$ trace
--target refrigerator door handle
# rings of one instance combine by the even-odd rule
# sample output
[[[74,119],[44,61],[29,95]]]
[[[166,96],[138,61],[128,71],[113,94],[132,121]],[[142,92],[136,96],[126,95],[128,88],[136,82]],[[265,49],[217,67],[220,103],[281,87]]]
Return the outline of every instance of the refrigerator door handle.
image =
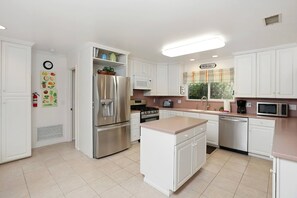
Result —
[[[115,124],[107,126],[101,126],[97,127],[97,132],[108,130],[109,130],[121,127],[129,126],[131,124],[128,122],[124,122],[126,123]]]

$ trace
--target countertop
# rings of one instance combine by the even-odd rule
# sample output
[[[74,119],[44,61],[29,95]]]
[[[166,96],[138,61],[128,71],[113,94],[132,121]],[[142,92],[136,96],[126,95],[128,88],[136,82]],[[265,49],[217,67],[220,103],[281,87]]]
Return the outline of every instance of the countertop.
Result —
[[[272,156],[281,158],[289,160],[296,161],[297,163],[297,118],[277,118],[276,121],[274,137],[273,144],[272,152]]]
[[[176,134],[194,127],[198,126],[202,124],[207,123],[207,120],[203,119],[193,118],[176,116],[176,117],[167,118],[159,120],[149,122],[141,123],[140,126],[143,127],[155,130],[173,134]]]
[[[159,107],[159,109],[164,110],[170,110],[179,111],[192,112],[209,114],[218,115],[235,116],[240,117],[244,117],[262,119],[268,119],[275,120],[275,131],[273,140],[272,155],[272,156],[277,157],[288,160],[295,161],[297,162],[297,119],[296,117],[288,118],[281,118],[265,116],[258,116],[255,114],[244,114],[232,113],[228,113],[217,111],[208,111],[192,109],[180,108],[165,108]]]

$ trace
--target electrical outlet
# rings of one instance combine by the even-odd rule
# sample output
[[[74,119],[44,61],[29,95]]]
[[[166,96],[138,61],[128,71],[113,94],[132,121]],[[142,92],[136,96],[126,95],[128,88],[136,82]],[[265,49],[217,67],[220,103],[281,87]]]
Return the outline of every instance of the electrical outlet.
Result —
[[[155,97],[153,100],[153,103],[157,102],[156,101]]]
[[[246,107],[251,107],[251,105],[252,107],[251,102],[247,102],[246,105]]]
[[[296,105],[292,104],[289,104],[289,110],[293,110],[296,111]]]
[[[180,98],[177,102],[178,103],[180,104],[181,102]]]

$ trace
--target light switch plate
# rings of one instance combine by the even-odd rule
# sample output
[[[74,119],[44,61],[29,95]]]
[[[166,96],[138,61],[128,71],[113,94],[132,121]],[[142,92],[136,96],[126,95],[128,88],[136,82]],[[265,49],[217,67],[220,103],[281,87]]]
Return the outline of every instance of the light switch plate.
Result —
[[[251,102],[247,102],[246,105],[246,107],[251,107],[251,105],[252,107]]]
[[[289,104],[289,110],[293,110],[296,111],[296,105],[294,104]]]
[[[177,102],[180,104],[181,102],[180,98]]]

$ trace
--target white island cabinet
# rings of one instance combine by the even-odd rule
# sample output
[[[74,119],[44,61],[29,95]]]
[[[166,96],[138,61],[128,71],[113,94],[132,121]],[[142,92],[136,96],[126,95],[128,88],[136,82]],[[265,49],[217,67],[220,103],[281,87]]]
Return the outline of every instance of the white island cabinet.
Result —
[[[177,116],[152,122],[149,122],[141,124],[141,134],[140,157],[140,170],[144,177],[144,181],[166,195],[169,196],[179,188],[201,168],[206,161],[206,124],[207,120]]]

